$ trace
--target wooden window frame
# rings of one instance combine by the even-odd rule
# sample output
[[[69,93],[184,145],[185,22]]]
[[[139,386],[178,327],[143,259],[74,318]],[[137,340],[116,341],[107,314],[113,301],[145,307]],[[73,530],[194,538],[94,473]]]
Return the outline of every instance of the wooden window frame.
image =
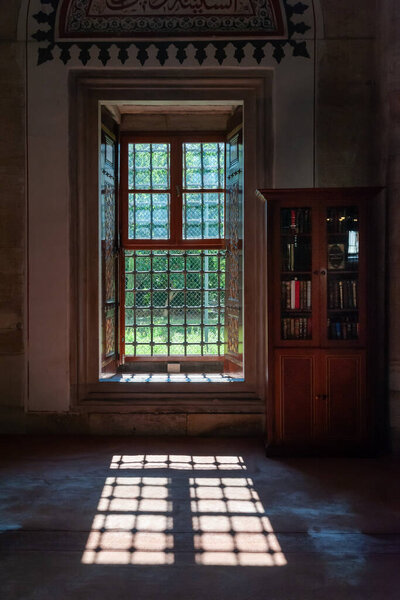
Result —
[[[197,239],[183,239],[183,205],[182,198],[186,190],[183,185],[182,149],[183,143],[201,143],[216,142],[227,144],[223,133],[198,132],[158,134],[157,132],[143,133],[121,132],[120,139],[121,180],[120,187],[121,196],[120,211],[120,221],[121,243],[124,249],[205,249],[225,249],[225,238]],[[133,239],[128,236],[128,221],[129,193],[133,192],[128,188],[128,147],[129,143],[170,143],[171,148],[170,159],[170,188],[162,191],[166,194],[170,194],[170,236],[169,240],[155,239]],[[225,205],[226,181],[226,175],[224,176],[224,188],[212,189],[195,189],[196,193],[223,193]],[[155,190],[148,189],[145,193],[151,193]],[[227,159],[224,155],[224,167]]]
[[[194,69],[185,71],[185,77],[177,77],[176,70],[162,70],[148,70],[145,79],[138,70],[127,73],[117,72],[114,77],[91,73],[71,73],[71,192],[71,266],[70,389],[73,408],[79,411],[113,413],[117,407],[120,412],[146,412],[163,411],[206,412],[262,413],[265,388],[266,342],[266,268],[264,204],[254,200],[254,190],[258,187],[267,187],[272,182],[273,164],[273,135],[265,136],[264,131],[272,132],[272,113],[265,108],[273,105],[273,72],[268,70],[257,76],[253,69],[242,69],[234,74],[231,69]],[[251,298],[251,307],[245,305],[244,343],[246,348],[245,363],[245,381],[221,383],[172,382],[168,383],[133,383],[99,379],[99,171],[99,110],[102,105],[122,101],[151,103],[155,98],[162,101],[207,102],[233,101],[244,106],[244,280],[245,298]]]

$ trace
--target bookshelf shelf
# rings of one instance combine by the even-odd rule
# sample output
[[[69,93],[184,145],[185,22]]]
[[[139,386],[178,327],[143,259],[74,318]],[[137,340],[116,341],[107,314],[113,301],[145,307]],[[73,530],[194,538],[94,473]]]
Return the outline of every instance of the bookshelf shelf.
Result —
[[[268,268],[269,278],[268,329],[271,333],[268,342],[269,377],[267,394],[269,406],[266,411],[274,417],[269,425],[267,445],[271,454],[287,453],[288,449],[331,448],[360,446],[367,441],[366,406],[367,399],[365,386],[367,351],[367,275],[371,279],[371,270],[367,270],[367,232],[372,230],[373,220],[368,223],[369,205],[378,190],[370,188],[340,189],[279,190],[259,190],[266,201],[268,228],[267,235],[269,263]]]

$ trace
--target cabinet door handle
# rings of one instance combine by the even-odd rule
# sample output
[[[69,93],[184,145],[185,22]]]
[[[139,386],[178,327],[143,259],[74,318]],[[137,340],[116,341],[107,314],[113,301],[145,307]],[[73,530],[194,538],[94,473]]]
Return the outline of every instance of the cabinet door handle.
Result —
[[[326,275],[326,270],[322,269],[320,272],[321,275]]]
[[[325,394],[318,394],[315,396],[315,400],[327,400],[328,398],[329,397]]]

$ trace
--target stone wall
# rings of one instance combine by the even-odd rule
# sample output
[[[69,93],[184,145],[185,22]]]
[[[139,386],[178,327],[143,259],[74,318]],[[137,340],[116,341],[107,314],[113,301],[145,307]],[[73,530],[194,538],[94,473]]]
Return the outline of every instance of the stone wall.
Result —
[[[378,64],[380,88],[381,145],[381,179],[387,190],[388,251],[387,255],[388,331],[388,376],[389,398],[389,415],[391,431],[392,449],[396,454],[400,454],[400,238],[399,234],[400,226],[400,33],[400,5],[398,0],[382,0],[379,23],[379,59]]]
[[[390,415],[394,447],[400,448],[400,315],[400,244],[397,232],[400,226],[400,54],[400,6],[398,0],[320,0],[324,28],[318,32],[316,43],[315,186],[366,185],[382,184],[387,186],[389,235],[388,240],[388,322],[389,338],[388,353],[390,400]],[[27,237],[25,227],[25,42],[17,42],[17,24],[20,1],[0,0],[0,37],[2,85],[0,91],[0,126],[4,141],[0,150],[0,187],[1,191],[0,226],[0,400],[2,418],[12,430],[14,415],[24,407],[26,362],[25,347],[25,313],[26,291],[25,246]]]
[[[0,187],[1,193],[0,216],[0,405],[6,408],[7,419],[12,419],[14,413],[23,407],[25,390],[25,283],[25,245],[26,241],[25,218],[25,45],[17,40],[17,26],[19,5],[17,1],[0,0],[0,65],[2,85],[0,87],[0,127],[2,142],[0,149]]]
[[[376,123],[377,95],[375,69],[375,41],[376,17],[375,0],[321,0],[324,30],[317,37],[316,132],[316,186],[321,187],[375,185],[379,183],[379,171],[377,167]]]

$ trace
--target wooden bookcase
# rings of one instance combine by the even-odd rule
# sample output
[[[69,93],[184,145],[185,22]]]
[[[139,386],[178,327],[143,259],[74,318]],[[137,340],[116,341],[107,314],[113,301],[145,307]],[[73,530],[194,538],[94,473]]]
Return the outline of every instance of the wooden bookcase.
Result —
[[[370,313],[375,309],[369,299],[373,291],[369,283],[371,275],[370,266],[372,258],[369,244],[373,199],[379,190],[368,188],[261,190],[257,192],[266,200],[268,269],[268,332],[267,435],[267,453],[271,455],[298,452],[326,451],[341,454],[367,449],[371,441],[372,408],[370,394],[371,370],[368,359]]]

